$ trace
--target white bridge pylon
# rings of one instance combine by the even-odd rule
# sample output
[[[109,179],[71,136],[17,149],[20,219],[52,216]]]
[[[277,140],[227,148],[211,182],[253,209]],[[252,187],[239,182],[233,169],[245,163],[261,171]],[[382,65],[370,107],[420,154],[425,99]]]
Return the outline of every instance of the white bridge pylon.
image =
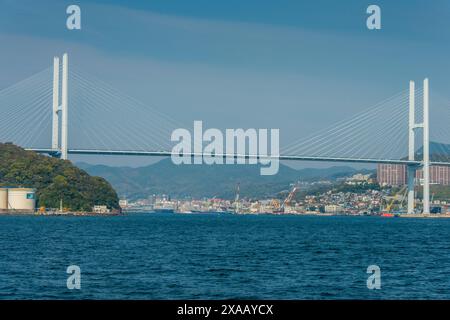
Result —
[[[423,213],[430,213],[430,205],[429,201],[430,197],[430,172],[429,143],[429,81],[427,77],[423,82],[423,123],[415,123],[415,85],[414,81],[410,81],[409,104],[409,111],[408,160],[412,162],[415,161],[415,135],[417,129],[423,129],[423,158],[421,163],[423,172]],[[413,164],[407,164],[407,179],[408,201],[407,212],[410,214],[414,213],[414,190],[417,165]]]
[[[68,158],[68,54],[64,53],[62,60],[61,102],[60,99],[60,90],[59,86],[60,80],[60,60],[58,57],[54,57],[53,72],[53,97],[52,120],[52,149],[60,151],[56,154],[66,161]],[[59,139],[59,133],[61,129],[61,139]]]

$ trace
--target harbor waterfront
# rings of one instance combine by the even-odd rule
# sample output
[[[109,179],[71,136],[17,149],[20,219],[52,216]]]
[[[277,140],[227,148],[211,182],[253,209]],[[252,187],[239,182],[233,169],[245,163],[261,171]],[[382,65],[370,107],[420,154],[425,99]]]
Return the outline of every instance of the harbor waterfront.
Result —
[[[0,299],[276,299],[450,299],[450,262],[448,238],[450,223],[449,219],[387,219],[380,217],[363,217],[284,215],[257,215],[138,213],[129,215],[101,217],[0,216],[0,254],[2,263],[0,273]],[[78,265],[81,270],[81,290],[68,290],[66,285],[68,265]],[[366,271],[369,265],[378,265],[381,271],[381,290],[369,290],[365,284],[369,275]]]

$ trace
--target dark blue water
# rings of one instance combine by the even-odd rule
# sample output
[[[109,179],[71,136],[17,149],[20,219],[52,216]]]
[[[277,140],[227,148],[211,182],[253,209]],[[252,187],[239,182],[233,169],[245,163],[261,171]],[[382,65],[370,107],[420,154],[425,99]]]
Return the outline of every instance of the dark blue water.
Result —
[[[141,214],[137,215],[106,217],[24,217],[0,216],[0,298],[8,299],[211,299],[244,298],[267,299],[395,299],[432,299],[450,298],[450,219],[418,219],[359,217],[252,216],[217,215],[213,214],[195,215]],[[66,269],[68,265],[78,265],[81,269],[81,290],[68,290],[66,284],[67,276]],[[381,268],[381,290],[368,290],[366,284],[368,266],[374,264]]]

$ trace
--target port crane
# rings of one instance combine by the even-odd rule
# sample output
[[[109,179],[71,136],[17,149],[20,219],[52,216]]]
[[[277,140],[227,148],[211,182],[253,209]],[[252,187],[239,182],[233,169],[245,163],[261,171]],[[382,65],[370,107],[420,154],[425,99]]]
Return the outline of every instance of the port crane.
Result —
[[[234,204],[235,206],[235,212],[233,213],[238,214],[239,212],[239,206],[240,190],[240,183],[237,183],[236,190],[235,200]]]
[[[395,201],[397,200],[397,195],[399,194],[401,195],[400,200],[399,207],[400,211],[403,207],[404,202],[407,197],[407,186],[403,186],[392,198],[390,202],[386,208],[384,214],[391,214],[391,210]]]
[[[287,205],[291,203],[296,193],[299,189],[299,187],[298,183],[296,184],[295,184],[293,188],[290,192],[286,198],[283,202],[283,208]]]
[[[299,188],[299,183],[296,183],[291,190],[288,195],[284,200],[280,207],[280,204],[278,200],[272,200],[272,205],[273,203],[274,207],[278,209],[276,212],[279,213],[285,213],[285,208],[291,203],[294,198],[295,194],[298,192]]]

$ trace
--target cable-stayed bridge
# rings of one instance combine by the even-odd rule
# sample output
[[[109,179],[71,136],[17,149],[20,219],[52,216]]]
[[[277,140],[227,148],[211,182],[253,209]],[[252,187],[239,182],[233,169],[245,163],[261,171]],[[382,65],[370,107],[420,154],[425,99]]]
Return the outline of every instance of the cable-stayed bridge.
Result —
[[[119,91],[103,81],[74,65],[69,66],[67,53],[62,60],[55,58],[53,66],[0,91],[0,142],[11,142],[33,151],[67,159],[69,154],[148,156],[171,156],[173,144],[170,137],[174,129],[189,127],[174,120],[160,111]],[[416,89],[414,82],[410,82],[410,87],[370,107],[321,131],[281,147],[279,155],[268,156],[279,160],[398,164],[406,165],[408,169],[408,212],[414,212],[414,179],[417,168],[423,167],[424,212],[429,212],[429,166],[434,165],[450,166],[450,150],[446,146],[450,139],[448,124],[450,117],[450,109],[444,106],[441,111],[433,108],[433,113],[429,112],[429,86],[426,78],[422,87]],[[215,154],[216,157],[253,158],[264,158],[256,154]],[[438,143],[430,156],[430,140]],[[203,156],[200,152],[189,152],[190,156]]]

